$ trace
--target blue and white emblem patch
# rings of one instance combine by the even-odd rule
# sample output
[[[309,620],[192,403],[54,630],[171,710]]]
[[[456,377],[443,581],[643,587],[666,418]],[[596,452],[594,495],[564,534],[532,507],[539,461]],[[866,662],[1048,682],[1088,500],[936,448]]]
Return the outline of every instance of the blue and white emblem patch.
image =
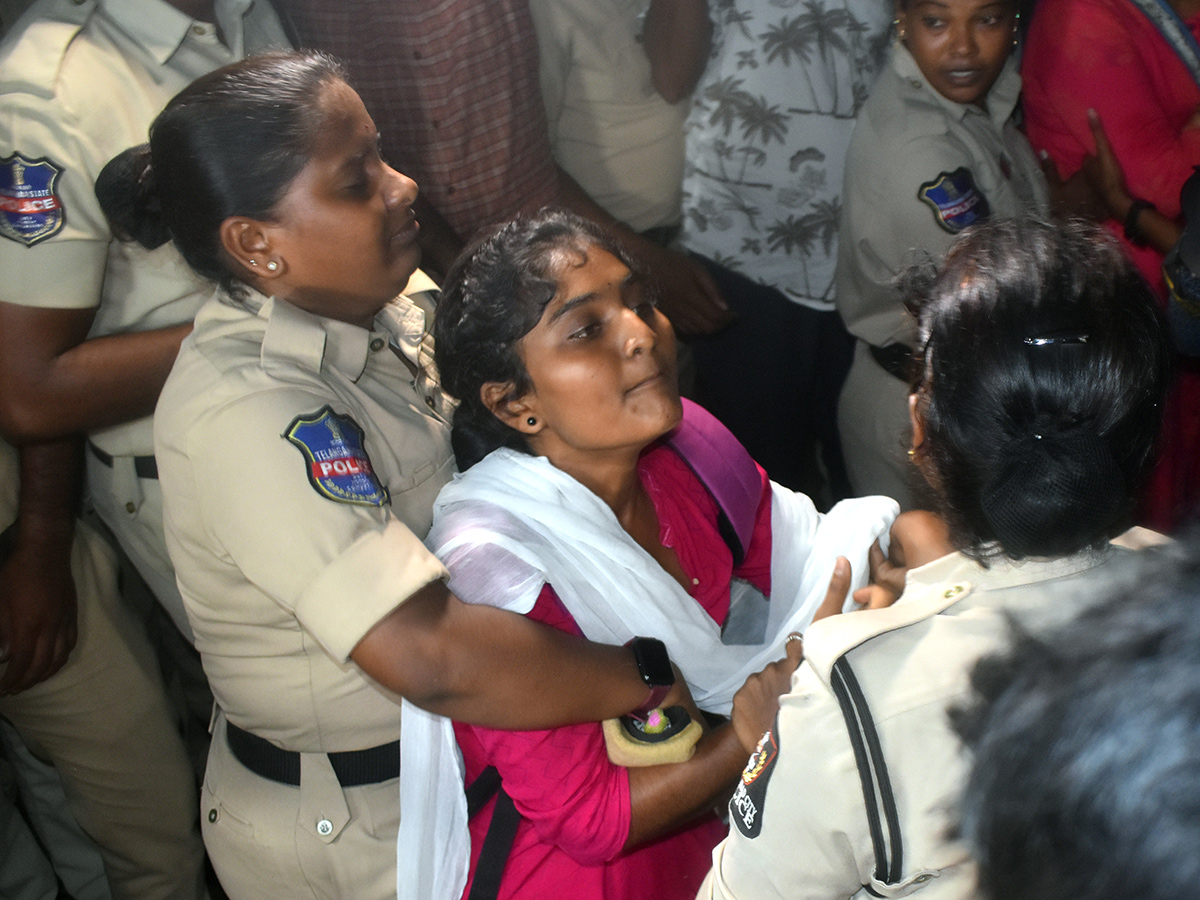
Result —
[[[30,160],[17,153],[0,160],[0,235],[29,246],[51,237],[62,229],[65,222],[65,210],[56,191],[57,182],[63,170],[45,158]]]
[[[283,436],[301,450],[309,465],[308,479],[320,495],[335,501],[377,507],[388,503],[389,493],[376,476],[364,446],[364,432],[350,416],[338,415],[328,405],[312,415],[296,417]]]
[[[986,198],[974,183],[972,173],[966,167],[960,167],[951,173],[941,173],[935,180],[922,184],[918,192],[919,198],[931,206],[939,224],[950,233],[957,234],[967,227],[985,219],[990,215],[990,207]]]

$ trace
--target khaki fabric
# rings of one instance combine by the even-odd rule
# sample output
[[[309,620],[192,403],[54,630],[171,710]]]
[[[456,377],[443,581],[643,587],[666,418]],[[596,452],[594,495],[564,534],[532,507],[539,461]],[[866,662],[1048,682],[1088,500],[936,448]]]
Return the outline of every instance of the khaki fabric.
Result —
[[[399,798],[397,780],[342,790],[324,753],[370,748],[400,739],[399,701],[348,661],[352,649],[370,629],[416,590],[447,573],[421,541],[431,522],[433,499],[454,472],[449,440],[451,406],[435,380],[424,298],[399,297],[377,317],[374,331],[319,317],[247,289],[238,302],[219,292],[201,310],[164,389],[156,414],[156,452],[162,485],[167,542],[199,650],[221,713],[211,746],[201,805],[206,846],[223,885],[233,898],[394,897]],[[225,718],[242,728],[302,756],[299,788],[262,779],[233,759],[225,739]],[[321,480],[332,460],[323,442],[335,431],[334,440],[361,440],[374,480],[333,483]],[[416,378],[398,355],[416,367]]]
[[[54,676],[19,694],[0,698],[0,715],[11,721],[32,753],[58,767],[72,811],[85,831],[99,846],[114,900],[178,900],[208,896],[203,881],[203,852],[197,827],[194,775],[166,701],[155,658],[143,630],[121,601],[117,586],[117,562],[114,552],[95,530],[79,521],[71,561],[77,596],[78,640],[66,664]],[[0,442],[0,528],[8,526],[15,515],[18,486],[17,453]]]
[[[958,553],[909,572],[904,596],[890,609],[837,616],[814,624],[805,635],[805,660],[796,672],[772,733],[777,750],[764,760],[763,774],[730,802],[731,833],[714,852],[714,866],[698,896],[742,900],[919,896],[933,900],[969,900],[975,878],[965,848],[947,837],[968,763],[946,717],[947,707],[969,696],[968,672],[978,658],[1007,646],[1010,615],[1027,629],[1047,628],[1084,609],[1096,593],[1093,579],[1105,579],[1125,551],[1107,550],[1049,562],[997,560],[987,569]],[[876,726],[896,801],[903,849],[899,880],[886,885],[875,876],[876,863],[861,784],[845,719],[830,683],[834,663],[843,656],[849,661]],[[759,828],[757,836],[749,838],[743,829]]]
[[[135,244],[115,241],[94,194],[94,181],[105,164],[118,153],[147,140],[149,125],[168,100],[198,76],[254,52],[288,46],[287,36],[267,0],[215,0],[215,24],[196,21],[162,0],[37,0],[0,45],[0,160],[42,160],[59,172],[54,190],[62,205],[63,222],[58,232],[31,245],[7,235],[0,236],[0,302],[52,309],[95,309],[90,336],[146,330],[190,321],[212,287],[192,272],[171,244],[149,252]],[[107,469],[88,453],[88,481],[95,508],[180,629],[190,637],[163,541],[157,486],[138,483],[130,457],[153,453],[151,416],[96,431],[88,438],[118,462]]]
[[[156,451],[163,490],[167,540],[196,640],[217,702],[231,722],[287,749],[308,752],[357,750],[399,738],[399,707],[347,659],[356,643],[407,596],[446,573],[419,540],[429,528],[433,499],[454,470],[449,443],[448,405],[431,368],[423,311],[402,296],[377,318],[377,332],[313,316],[290,305],[247,290],[246,307],[215,296],[201,311],[163,391],[156,417]],[[364,433],[363,448],[389,499],[378,507],[358,498],[332,499],[314,482],[312,461],[288,436],[299,419],[321,420],[351,431],[350,421]],[[388,345],[394,340],[419,358],[422,374],[416,380]]]
[[[915,345],[915,320],[903,307],[893,279],[910,265],[939,261],[956,236],[920,194],[922,187],[964,167],[989,206],[992,218],[1048,212],[1048,193],[1035,157],[1012,117],[1021,88],[1015,62],[1010,59],[987,97],[987,110],[947,100],[927,83],[908,50],[898,43],[859,115],[847,154],[836,285],[836,304],[848,330],[862,342],[881,347],[895,343]],[[855,493],[894,489],[903,509],[913,507],[913,496],[903,488],[910,478],[903,452],[910,442],[905,409],[886,413],[879,420],[862,421],[863,416],[873,416],[882,398],[896,395],[889,376],[868,353],[858,352],[841,396],[839,419],[843,451]]]

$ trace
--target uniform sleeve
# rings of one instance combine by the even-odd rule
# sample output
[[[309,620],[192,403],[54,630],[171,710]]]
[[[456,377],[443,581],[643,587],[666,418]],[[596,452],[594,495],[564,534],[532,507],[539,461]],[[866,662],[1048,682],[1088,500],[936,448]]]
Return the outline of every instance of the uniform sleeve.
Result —
[[[107,159],[69,114],[56,106],[54,100],[19,92],[0,93],[0,190],[6,207],[0,227],[0,301],[53,308],[90,308],[99,304],[108,245],[111,235],[94,193],[94,179]],[[33,210],[19,198],[33,191],[46,208]]]
[[[355,490],[349,499],[333,499],[313,482],[311,460],[287,435],[298,416],[312,417],[328,403],[328,398],[291,388],[257,393],[202,418],[187,432],[186,455],[192,461],[195,497],[207,543],[229,559],[251,583],[289,613],[336,658],[345,660],[359,640],[396,606],[426,584],[445,576],[445,569],[411,530],[366,490]],[[372,448],[369,435],[364,446],[369,458]]]
[[[849,158],[846,173],[846,215],[840,240],[847,246],[838,263],[846,268],[838,283],[837,306],[851,333],[876,347],[898,342],[911,345],[915,342],[915,320],[903,309],[893,281],[909,265],[940,259],[958,232],[969,223],[970,215],[956,217],[952,194],[979,190],[971,170],[971,158],[965,147],[943,132],[921,136],[898,144],[881,134],[874,143],[875,148],[887,147],[889,151],[861,152]]]
[[[1047,150],[1055,160],[1063,179],[1075,173],[1094,146],[1086,111],[1098,111],[1132,194],[1152,201],[1164,215],[1174,218],[1180,214],[1179,190],[1200,158],[1200,128],[1184,129],[1178,115],[1156,91],[1148,66],[1154,54],[1173,53],[1163,40],[1155,47],[1140,46],[1143,23],[1123,22],[1108,3],[1079,1],[1044,4],[1033,18],[1022,66],[1027,134],[1035,150]],[[1128,4],[1131,17],[1141,15],[1132,4]]]
[[[846,726],[835,699],[806,662],[797,673],[792,693],[784,696],[776,725],[753,755],[730,805],[730,832],[713,853],[714,866],[697,896],[735,900],[837,900],[852,896],[869,882],[873,859],[867,820]]]
[[[528,820],[542,842],[556,846],[581,865],[599,865],[619,855],[630,833],[631,809],[628,771],[608,761],[601,725],[595,722],[541,731],[509,732],[478,728],[472,729],[490,764],[498,768],[504,788],[523,817]]]

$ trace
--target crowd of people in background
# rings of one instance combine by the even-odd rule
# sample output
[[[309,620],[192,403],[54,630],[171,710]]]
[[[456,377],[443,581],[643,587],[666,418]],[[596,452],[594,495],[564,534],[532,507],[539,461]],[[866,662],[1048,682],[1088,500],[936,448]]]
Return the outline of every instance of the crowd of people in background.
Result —
[[[21,900],[328,898],[759,898],[927,895],[937,900],[1128,896],[1131,884],[1164,898],[1188,883],[1194,830],[1197,545],[1187,528],[1200,512],[1200,153],[1200,0],[294,0],[0,0],[0,840],[0,896]],[[1103,775],[1072,778],[1083,753]]]

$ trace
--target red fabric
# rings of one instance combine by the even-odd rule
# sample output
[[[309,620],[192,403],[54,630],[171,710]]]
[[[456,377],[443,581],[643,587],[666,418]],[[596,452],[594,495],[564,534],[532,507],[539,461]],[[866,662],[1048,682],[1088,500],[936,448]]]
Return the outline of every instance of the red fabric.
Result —
[[[1151,22],[1130,0],[1040,0],[1035,10],[1024,52],[1022,70],[1027,134],[1034,149],[1048,151],[1065,179],[1077,171],[1093,144],[1086,113],[1090,107],[1098,111],[1132,194],[1153,202],[1161,213],[1177,219],[1181,214],[1179,195],[1182,184],[1200,162],[1200,128],[1185,128],[1200,107],[1200,90],[1185,66]],[[1200,507],[1200,368],[1184,363],[1165,413],[1162,453],[1143,503],[1142,522],[1168,532]],[[1161,268],[1163,256],[1152,248],[1134,246],[1123,240],[1123,224],[1108,222],[1161,299],[1167,294]],[[1184,23],[1200,40],[1200,13]]]
[[[629,831],[631,812],[627,770],[608,761],[600,725],[593,723],[535,732],[506,732],[455,723],[456,735],[464,757],[468,784],[489,764],[497,767],[505,787],[523,817],[502,880],[500,898],[599,900],[692,900],[711,863],[711,851],[727,830],[713,815],[624,855],[620,853]],[[681,458],[667,446],[657,446],[643,455],[638,471],[659,515],[661,541],[675,550],[683,570],[700,583],[690,592],[718,622],[729,612],[729,580],[736,574],[764,590],[769,588],[770,547],[770,490],[763,472],[764,496],[746,561],[734,570],[732,555],[717,529],[718,506]],[[580,630],[548,583],[528,616],[578,636]],[[467,897],[495,801],[471,820],[472,857]]]
[[[281,5],[290,12],[304,44],[323,49],[342,60],[382,135],[385,159],[417,182],[423,193],[463,239],[469,239],[475,231],[552,202],[558,191],[557,172],[551,151],[540,85],[536,35],[526,0],[388,0],[286,0]]]
[[[1184,128],[1200,106],[1200,90],[1185,66],[1148,18],[1129,0],[1040,0],[1034,14],[1022,58],[1023,98],[1026,132],[1035,151],[1048,150],[1064,179],[1075,173],[1094,146],[1086,114],[1089,107],[1098,111],[1132,194],[1153,202],[1162,214],[1176,219],[1180,214],[1179,192],[1184,181],[1200,161],[1200,128]],[[1161,269],[1162,255],[1151,249],[1127,245],[1139,268],[1161,296],[1166,296]],[[1200,40],[1200,13],[1185,23]],[[1123,240],[1122,223],[1108,223]]]

